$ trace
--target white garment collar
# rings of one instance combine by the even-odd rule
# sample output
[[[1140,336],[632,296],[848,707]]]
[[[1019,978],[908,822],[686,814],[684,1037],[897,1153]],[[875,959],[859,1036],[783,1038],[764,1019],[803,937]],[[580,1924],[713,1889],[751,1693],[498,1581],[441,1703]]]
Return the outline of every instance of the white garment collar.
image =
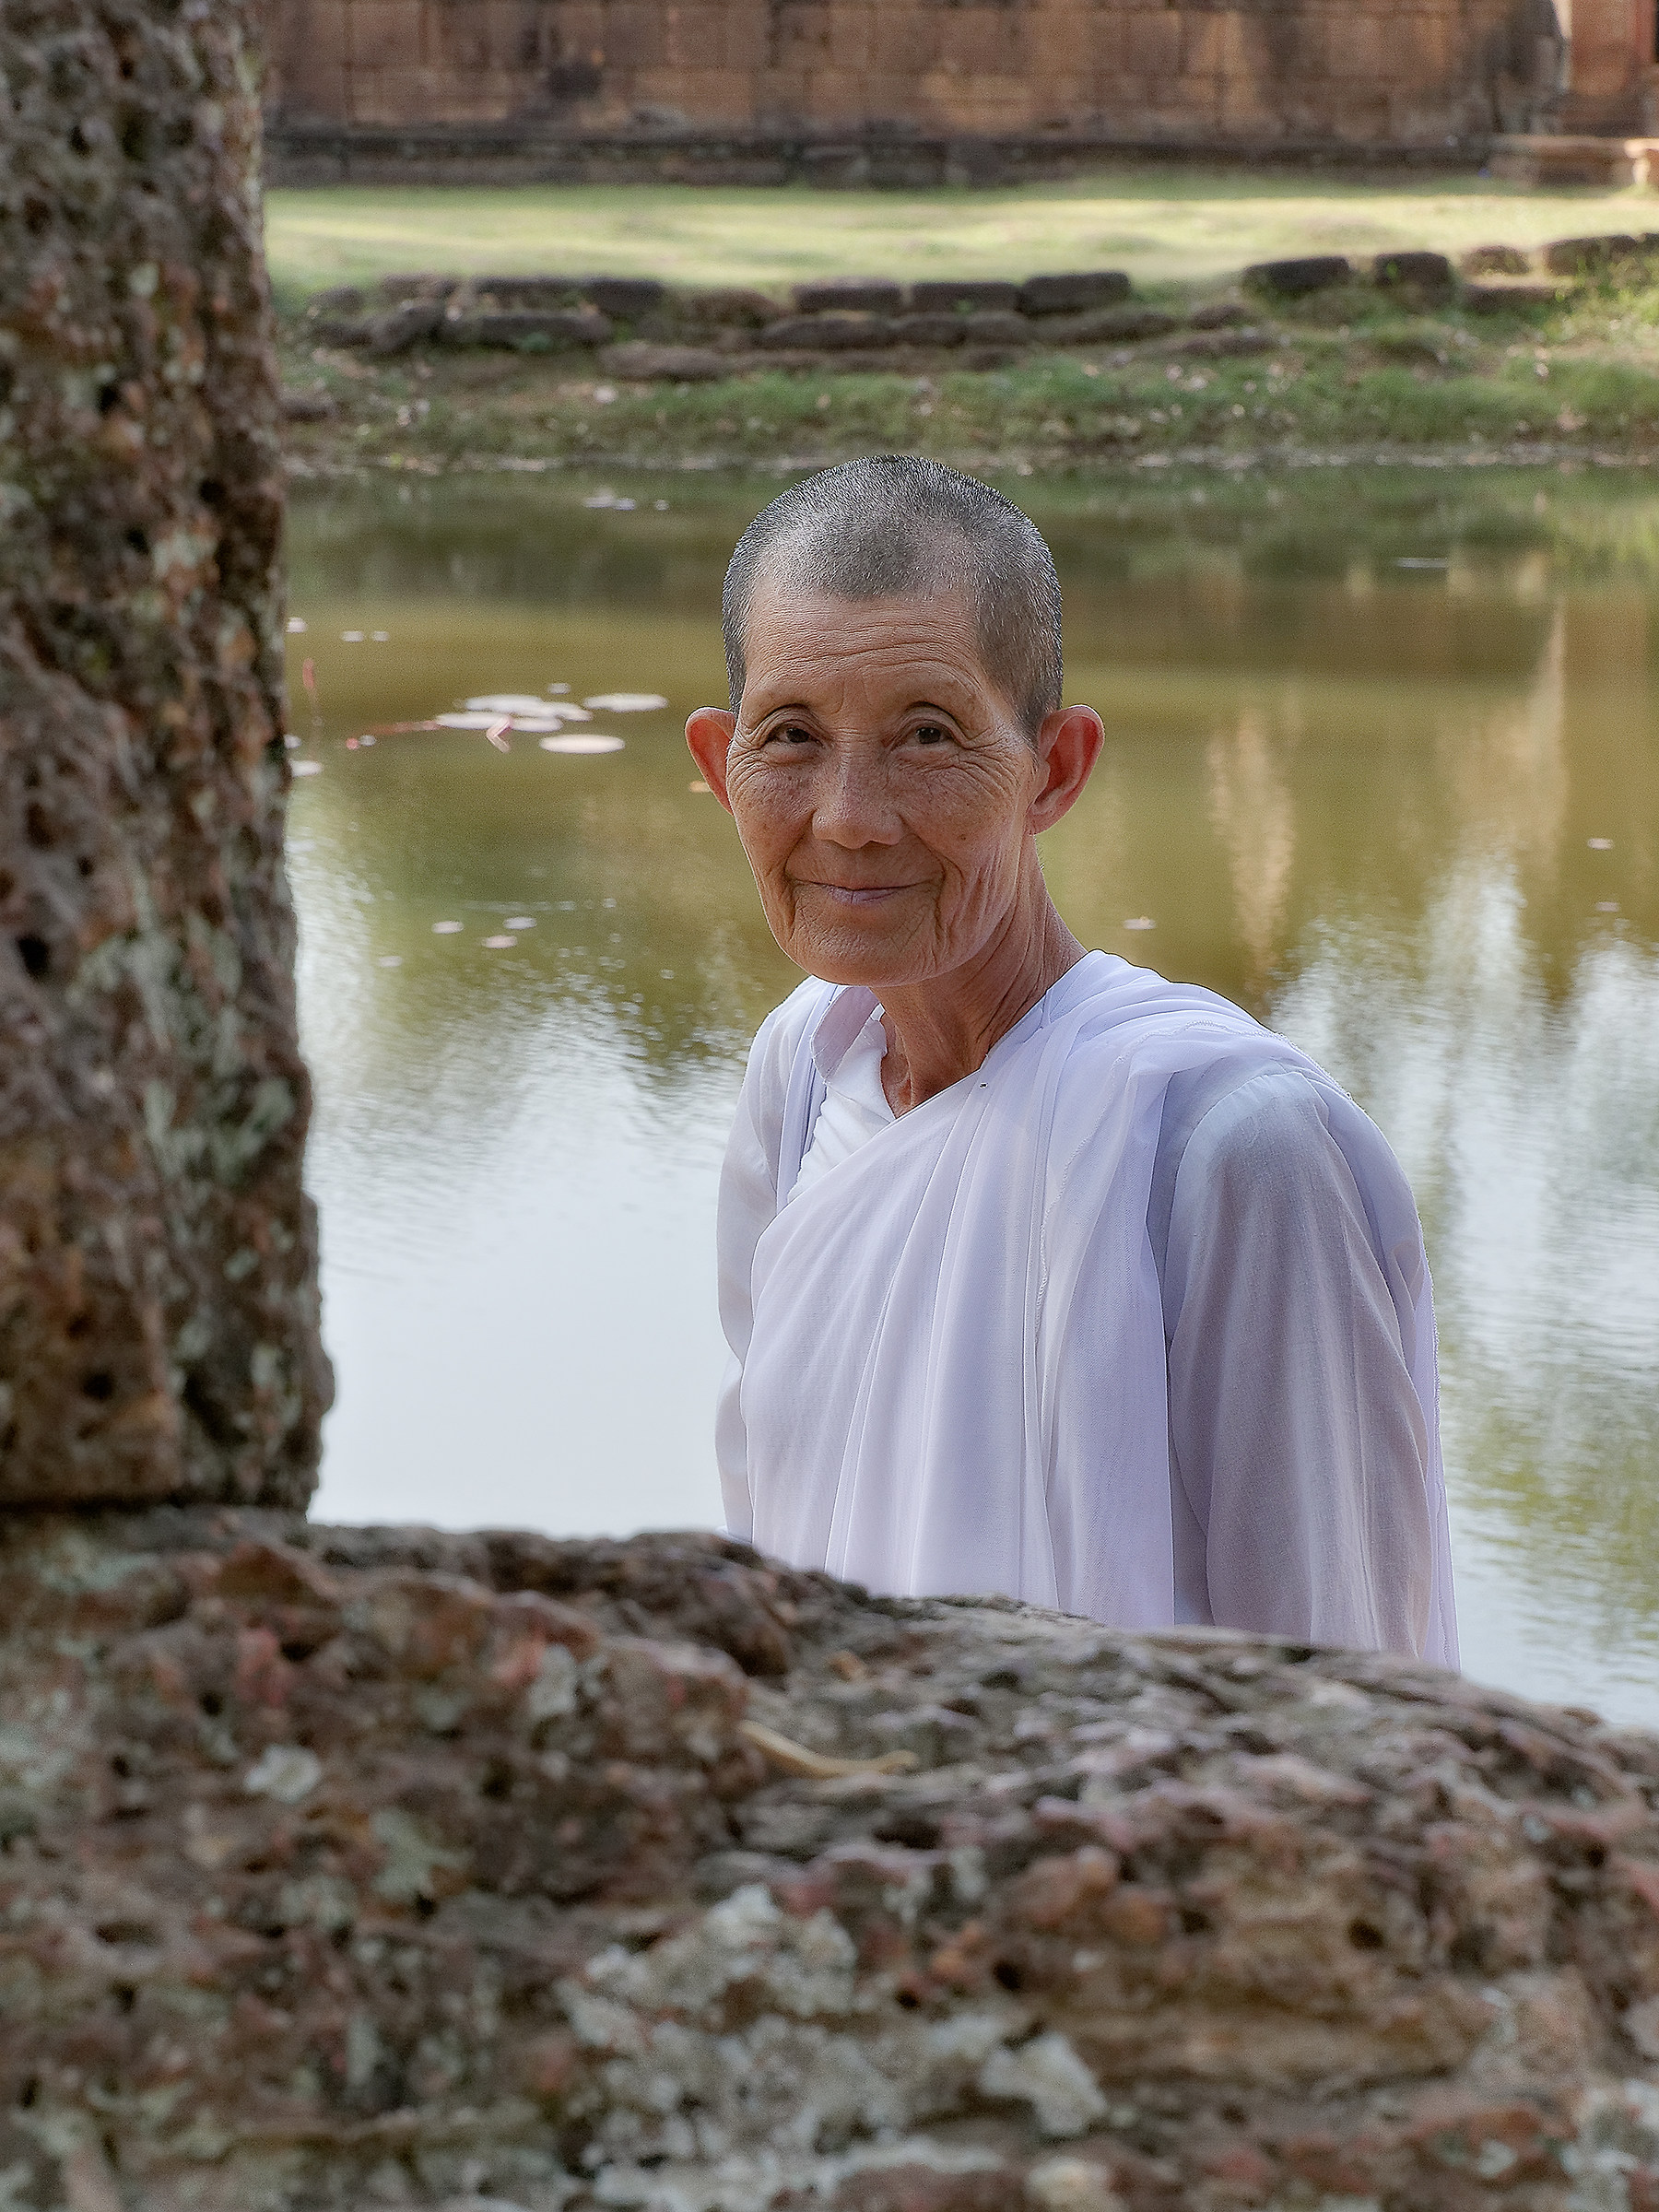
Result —
[[[867,986],[847,985],[836,992],[819,1019],[812,1039],[812,1054],[818,1073],[827,1084],[881,1003]],[[1042,1026],[1054,1015],[1065,1011],[1076,994],[1098,988],[1107,963],[1122,967],[1124,963],[1096,950],[1086,954],[1036,1003],[999,1044]]]

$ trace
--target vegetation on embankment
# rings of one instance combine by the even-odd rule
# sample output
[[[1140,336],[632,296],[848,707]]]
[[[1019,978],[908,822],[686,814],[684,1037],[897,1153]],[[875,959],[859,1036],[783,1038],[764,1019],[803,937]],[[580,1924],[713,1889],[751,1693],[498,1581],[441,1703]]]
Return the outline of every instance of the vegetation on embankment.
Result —
[[[1570,287],[1558,303],[1475,313],[1463,304],[1414,314],[1367,285],[1349,285],[1299,301],[1251,307],[1253,340],[1239,330],[1183,333],[1141,344],[1023,353],[993,370],[964,370],[943,351],[920,371],[784,370],[743,359],[722,382],[677,385],[620,382],[587,355],[423,349],[385,360],[317,346],[299,321],[284,323],[285,381],[330,415],[290,426],[292,463],[299,474],[378,466],[418,471],[615,463],[658,466],[819,464],[866,450],[924,450],[971,466],[1040,469],[1181,457],[1237,465],[1256,459],[1399,457],[1411,453],[1523,460],[1580,456],[1641,460],[1659,453],[1659,266]]]

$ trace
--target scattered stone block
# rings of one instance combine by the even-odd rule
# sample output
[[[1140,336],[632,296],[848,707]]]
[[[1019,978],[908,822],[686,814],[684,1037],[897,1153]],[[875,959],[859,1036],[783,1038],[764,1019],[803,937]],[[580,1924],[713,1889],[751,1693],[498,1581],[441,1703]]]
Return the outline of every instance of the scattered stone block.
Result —
[[[891,325],[894,341],[902,345],[930,348],[959,346],[963,342],[966,318],[953,312],[909,312],[895,319]]]
[[[1382,288],[1402,290],[1422,299],[1449,297],[1454,286],[1454,273],[1449,258],[1438,253],[1416,250],[1378,253],[1372,263],[1373,281]]]
[[[1021,287],[1012,283],[985,280],[928,281],[913,283],[909,290],[909,307],[916,313],[947,312],[961,312],[990,311],[1018,312]]]
[[[607,347],[600,357],[600,364],[606,373],[627,382],[712,382],[734,374],[738,365],[730,355],[704,347],[639,341],[630,341]]]
[[[963,318],[965,344],[1018,348],[1027,347],[1039,341],[1041,335],[1025,316],[1016,312],[989,310],[971,313]]]
[[[668,301],[668,287],[655,278],[603,276],[583,278],[578,288],[582,297],[603,314],[621,321],[635,321],[662,308]]]
[[[1354,273],[1347,257],[1340,255],[1319,255],[1287,258],[1252,265],[1244,269],[1242,280],[1253,288],[1277,297],[1288,299],[1306,297],[1348,280]]]
[[[1562,298],[1561,287],[1540,280],[1495,280],[1465,284],[1462,302],[1469,312],[1479,313],[1503,312],[1555,304]]]
[[[778,301],[766,293],[747,288],[724,287],[688,290],[677,293],[671,303],[677,314],[687,323],[732,330],[752,330],[763,328],[782,317],[784,311]]]
[[[514,348],[530,345],[533,349],[566,350],[605,345],[614,333],[611,320],[591,309],[554,311],[461,312],[453,304],[447,309],[439,329],[444,344],[459,347]]]
[[[365,347],[371,343],[376,319],[361,315],[322,314],[312,323],[311,335],[324,345],[347,349]]]
[[[904,304],[902,287],[886,279],[849,277],[818,280],[794,287],[791,298],[801,315],[831,312],[853,312],[896,315]]]
[[[1176,315],[1153,308],[1130,306],[1104,309],[1078,315],[1046,319],[1038,335],[1042,342],[1065,346],[1104,343],[1134,343],[1166,335],[1181,327]]]
[[[312,296],[307,304],[306,318],[313,320],[324,317],[361,316],[368,307],[367,296],[359,287],[342,286],[326,288]]]
[[[1030,318],[1078,312],[1112,306],[1128,299],[1132,288],[1128,275],[1118,271],[1043,274],[1028,278],[1018,288],[1018,311]]]
[[[1641,258],[1652,250],[1644,240],[1625,233],[1557,240],[1543,248],[1544,266],[1553,274],[1562,276],[1583,276],[1600,273],[1614,265]]]
[[[475,301],[483,309],[495,311],[544,312],[576,306],[587,296],[582,278],[555,274],[524,276],[515,275],[480,276],[451,288],[448,297],[459,306],[463,300]]]
[[[1188,319],[1193,328],[1202,330],[1227,328],[1249,324],[1256,311],[1239,300],[1224,298],[1202,303],[1193,311]]]
[[[408,298],[370,323],[365,343],[368,351],[378,357],[388,357],[402,353],[416,344],[437,337],[443,332],[446,319],[445,299],[440,295]]]
[[[757,344],[770,351],[799,347],[833,353],[892,344],[900,325],[877,315],[844,312],[828,312],[781,318],[758,334]]]
[[[334,419],[338,411],[335,400],[328,391],[319,388],[312,390],[284,389],[281,394],[281,410],[284,420],[292,423],[322,422]]]
[[[1492,244],[1471,249],[1461,257],[1458,267],[1465,277],[1483,277],[1498,276],[1526,276],[1532,267],[1530,256],[1523,250],[1506,244]]]

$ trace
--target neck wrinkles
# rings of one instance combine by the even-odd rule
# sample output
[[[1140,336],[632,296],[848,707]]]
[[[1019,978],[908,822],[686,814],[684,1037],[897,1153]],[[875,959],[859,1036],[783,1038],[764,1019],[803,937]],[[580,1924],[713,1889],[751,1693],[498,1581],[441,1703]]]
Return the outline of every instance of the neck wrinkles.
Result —
[[[883,1089],[895,1114],[903,1114],[972,1074],[998,1043],[1084,955],[1084,948],[1065,926],[1044,890],[1038,912],[1027,917],[1017,910],[976,959],[947,975],[921,984],[893,988],[880,994],[888,1051],[882,1065]]]

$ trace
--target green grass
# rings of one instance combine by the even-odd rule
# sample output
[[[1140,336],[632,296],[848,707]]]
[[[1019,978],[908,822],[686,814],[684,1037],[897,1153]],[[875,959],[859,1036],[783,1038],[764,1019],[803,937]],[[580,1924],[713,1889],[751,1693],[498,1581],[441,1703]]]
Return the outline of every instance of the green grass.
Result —
[[[1250,262],[1290,253],[1337,251],[1359,254],[1418,246],[1455,253],[1474,244],[1505,242],[1529,248],[1562,235],[1659,228],[1659,197],[1642,191],[1531,190],[1474,176],[1364,183],[1277,172],[1124,166],[1090,179],[997,191],[818,192],[805,187],[712,189],[692,186],[338,187],[275,190],[266,196],[267,253],[278,298],[287,305],[324,286],[371,281],[390,271],[597,271],[653,275],[685,283],[741,283],[778,288],[816,275],[854,272],[904,277],[971,275],[1009,276],[1065,266],[1123,266],[1144,288],[1206,285]]]

